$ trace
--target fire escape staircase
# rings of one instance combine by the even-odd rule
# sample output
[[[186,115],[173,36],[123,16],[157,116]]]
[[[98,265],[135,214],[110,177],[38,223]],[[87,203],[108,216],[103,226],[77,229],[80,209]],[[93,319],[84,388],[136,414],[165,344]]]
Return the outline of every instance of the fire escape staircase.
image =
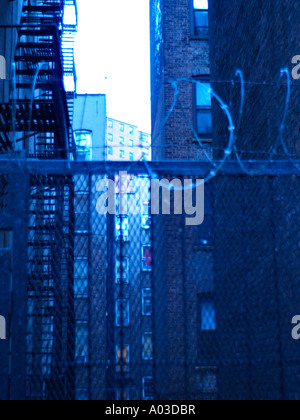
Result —
[[[70,153],[75,153],[72,125],[74,106],[75,88],[76,84],[74,82],[74,91],[66,93],[63,82],[66,75],[73,76],[75,81],[74,58],[74,34],[77,28],[77,21],[72,28],[64,28],[63,21],[63,13],[65,4],[74,3],[75,0],[25,0],[22,13],[15,58],[16,70],[16,83],[17,99],[13,102],[0,105],[0,150],[7,150],[13,148],[7,144],[10,132],[24,133],[24,135],[17,138],[16,142],[25,142],[25,148],[28,152],[29,157],[50,158],[67,158]],[[31,147],[27,146],[30,140]]]

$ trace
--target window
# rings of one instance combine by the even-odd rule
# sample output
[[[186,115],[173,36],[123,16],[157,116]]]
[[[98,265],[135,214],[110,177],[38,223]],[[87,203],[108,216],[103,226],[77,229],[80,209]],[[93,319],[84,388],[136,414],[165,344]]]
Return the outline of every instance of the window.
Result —
[[[130,399],[130,389],[128,388],[124,388],[122,389],[117,389],[116,392],[116,400],[119,401],[129,401]]]
[[[78,160],[92,160],[92,132],[88,130],[81,130],[75,132],[75,139],[78,158]]]
[[[141,222],[142,228],[146,230],[149,230],[151,227],[151,216],[149,215],[142,215]]]
[[[150,153],[149,149],[147,148],[142,148],[142,154],[145,158],[145,156],[148,157]]]
[[[134,128],[133,127],[129,127],[129,134],[133,134],[134,132]]]
[[[149,144],[149,136],[145,134],[142,134],[141,137],[142,142],[147,143],[145,144]]]
[[[202,368],[197,368],[199,369],[199,373],[197,375],[197,379],[198,389],[200,393],[203,393],[208,394],[215,393],[214,394],[218,392],[217,375],[217,369],[215,368],[208,368],[204,367]]]
[[[134,142],[131,138],[131,140],[129,140],[129,147],[133,148],[134,146]]]
[[[126,216],[117,216],[116,219],[116,240],[119,241],[127,242],[129,239],[129,218]]]
[[[214,303],[210,302],[204,302],[202,303],[201,304],[201,330],[204,331],[215,331],[217,327],[216,322],[216,314],[215,307]]]
[[[127,300],[118,300],[116,303],[116,326],[119,327],[128,327],[130,322],[129,305],[129,301]]]
[[[121,123],[119,126],[119,128],[120,132],[124,132],[125,130],[124,124]]]
[[[146,288],[142,290],[142,315],[145,316],[151,316],[153,311],[152,295],[152,291],[150,288]]]
[[[193,20],[192,25],[193,31],[193,35],[198,37],[201,38],[207,39],[208,37],[209,24],[208,15],[208,0],[191,0],[193,3]]]
[[[89,273],[88,260],[83,258],[81,259],[79,258],[75,260],[74,267],[74,286],[75,296],[78,297],[88,297],[88,279]]]
[[[145,203],[143,207],[143,213],[141,216],[141,225],[142,229],[149,230],[151,227],[151,217],[150,215],[151,211],[151,207],[149,203]]]
[[[125,157],[125,151],[124,150],[120,150],[120,158],[124,159]]]
[[[112,147],[108,147],[108,155],[113,156],[113,148]]]
[[[120,137],[120,145],[125,145],[125,141],[124,137]]]
[[[108,136],[108,141],[113,142],[113,135],[109,133]]]
[[[112,120],[108,120],[108,128],[112,129],[113,127],[113,121]]]
[[[132,153],[129,154],[130,161],[134,161],[134,154]]]
[[[207,136],[207,135],[211,137],[212,133],[212,106],[210,88],[211,88],[210,83],[199,80],[196,84],[196,131],[199,136]]]
[[[152,271],[152,249],[151,245],[144,245],[142,248],[142,271]]]
[[[76,327],[76,362],[82,364],[86,364],[88,363],[89,355],[89,329],[88,322],[77,322]]]
[[[117,284],[121,284],[123,283],[128,284],[129,282],[129,259],[127,258],[123,258],[122,261],[122,265],[121,263],[121,259],[119,258],[117,258],[116,263],[116,282]]]
[[[154,398],[154,385],[153,378],[151,377],[147,377],[143,378],[143,400],[153,400]]]
[[[151,333],[144,333],[143,338],[143,359],[146,360],[152,360],[153,358],[153,334]]]
[[[129,345],[125,345],[121,346],[120,345],[116,347],[116,371],[119,372],[129,372],[130,368],[129,366],[130,362],[130,349]]]
[[[76,233],[88,233],[89,229],[89,195],[82,193],[78,194],[76,194],[75,199],[75,229]]]

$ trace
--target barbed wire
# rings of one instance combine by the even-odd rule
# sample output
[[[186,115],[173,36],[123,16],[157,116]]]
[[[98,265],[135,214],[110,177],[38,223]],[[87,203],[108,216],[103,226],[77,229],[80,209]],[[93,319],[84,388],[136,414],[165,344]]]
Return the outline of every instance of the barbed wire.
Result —
[[[210,80],[210,87],[208,91],[211,97],[215,99],[227,120],[228,124],[228,140],[225,147],[218,147],[212,142],[205,141],[198,135],[197,130],[194,124],[190,119],[181,103],[179,91],[179,84],[184,82],[196,86],[201,85],[207,88],[207,81],[199,80],[192,78],[184,77],[180,77],[173,80],[166,80],[165,83],[170,85],[173,90],[173,99],[170,107],[157,134],[152,137],[152,144],[146,146],[141,142],[132,147],[107,143],[102,146],[94,147],[95,150],[106,150],[109,146],[114,149],[131,150],[142,149],[161,150],[178,150],[190,152],[194,152],[197,157],[192,160],[201,162],[206,161],[211,164],[211,169],[205,178],[205,182],[209,181],[217,175],[228,160],[236,160],[244,173],[251,176],[258,174],[249,170],[246,165],[251,159],[243,160],[240,156],[246,154],[249,156],[253,155],[257,160],[257,156],[265,157],[266,161],[271,162],[275,159],[280,158],[287,161],[293,165],[297,172],[300,172],[300,166],[296,161],[298,156],[300,157],[297,153],[290,153],[284,138],[284,132],[288,115],[291,96],[291,90],[292,86],[300,86],[300,83],[292,83],[290,72],[288,68],[283,68],[280,72],[277,82],[255,81],[246,81],[242,70],[236,69],[235,76],[232,80]],[[240,129],[243,117],[246,97],[246,86],[252,86],[273,87],[278,89],[282,87],[286,89],[284,108],[282,116],[279,120],[278,130],[278,134],[270,150],[246,150],[238,147],[237,137],[237,133]],[[185,123],[187,127],[193,135],[194,144],[181,145],[177,144],[157,144],[174,112],[175,109],[180,109]],[[216,91],[213,86],[215,84],[229,84],[233,89],[236,85],[240,87],[240,101],[238,114],[236,122],[231,108]],[[141,156],[137,162],[144,162],[146,172],[152,178],[158,177],[148,165],[148,160],[141,151]],[[31,117],[34,98],[34,85],[39,77],[39,67],[35,74],[31,100],[30,99]],[[223,156],[217,163],[213,157],[215,152],[222,152]],[[135,162],[128,162],[128,172],[132,166]],[[65,151],[65,149],[55,149],[54,152]],[[10,82],[17,83],[14,76],[14,80],[6,79]],[[12,116],[15,116],[16,110],[12,109]],[[16,105],[16,101],[12,101],[13,109]],[[174,161],[183,159],[171,157]],[[19,140],[14,137],[14,144]],[[282,153],[278,150],[281,145]],[[31,128],[31,123],[29,123],[29,131]],[[190,155],[186,159],[191,160]],[[13,129],[15,124],[13,120]],[[32,135],[38,135],[38,132]],[[199,155],[201,152],[201,159]]]

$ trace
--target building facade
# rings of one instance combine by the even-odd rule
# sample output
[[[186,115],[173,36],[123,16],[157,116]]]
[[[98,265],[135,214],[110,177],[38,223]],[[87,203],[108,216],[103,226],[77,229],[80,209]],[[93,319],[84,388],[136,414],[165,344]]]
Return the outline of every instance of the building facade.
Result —
[[[106,125],[106,99],[105,95],[94,95],[88,94],[86,95],[77,95],[74,105],[74,111],[73,128],[77,150],[77,160],[96,161],[105,161],[105,147]]]
[[[211,103],[209,95],[203,95],[201,86],[196,84],[197,81],[202,82],[205,91],[210,82],[209,48],[208,41],[208,0],[189,0],[179,1],[174,4],[168,1],[158,0],[150,2],[151,30],[151,71],[153,160],[175,160],[204,159],[203,150],[199,146],[199,138],[202,142],[202,146],[210,153],[210,149],[212,137],[211,120]],[[176,30],[174,30],[174,22],[176,22]]]
[[[151,140],[151,135],[147,133],[139,131],[137,127],[120,121],[109,118],[107,118],[107,161],[138,161],[144,159],[147,161],[151,161],[152,157]]]
[[[212,236],[213,212],[212,206],[214,191],[208,183],[205,189],[205,220],[202,226],[196,227],[185,226],[182,216],[153,216],[154,260],[155,344],[156,369],[154,381],[155,398],[163,399],[213,399],[217,397],[216,346],[216,321],[215,288],[213,269],[213,240]],[[208,13],[208,2],[200,0],[151,0],[150,4],[151,26],[152,143],[154,160],[182,161],[206,161],[212,157],[212,128],[210,86],[210,59]]]
[[[153,377],[153,334],[151,232],[151,217],[149,213],[149,198],[150,184],[147,177],[134,177],[129,174],[115,177],[79,176],[75,177],[75,225],[74,278],[76,333],[75,357],[76,363],[76,399],[81,400],[138,400],[149,397],[149,378]],[[120,150],[119,138],[122,137],[122,150],[126,153],[122,159],[115,153],[109,157],[117,161],[129,160],[129,151],[134,154],[134,160],[142,158],[141,151],[138,145],[143,134],[143,145],[149,152],[147,159],[151,156],[151,143],[150,136],[138,131],[136,127],[106,118],[105,95],[78,95],[75,101],[74,121],[73,125],[79,160],[104,161],[105,157],[107,131],[119,141],[107,140],[114,152]],[[101,198],[108,184],[115,181],[114,192],[116,204],[116,214],[107,214],[100,207]],[[126,215],[120,214],[120,201],[126,192],[129,198]],[[131,214],[138,193],[144,210],[138,214]],[[134,142],[131,148],[130,141]]]

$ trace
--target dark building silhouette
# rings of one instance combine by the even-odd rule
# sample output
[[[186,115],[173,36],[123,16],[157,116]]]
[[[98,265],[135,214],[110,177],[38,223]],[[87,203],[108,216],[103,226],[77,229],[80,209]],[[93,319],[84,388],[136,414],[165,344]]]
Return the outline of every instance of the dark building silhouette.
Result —
[[[219,360],[218,377],[220,399],[299,399],[299,344],[291,339],[291,319],[299,310],[299,204],[299,178],[279,176],[275,178],[264,176],[254,178],[245,173],[244,177],[232,177],[216,182],[219,192],[215,201],[215,265],[216,299],[218,303],[218,346],[223,358]],[[250,159],[256,162],[280,160],[286,164],[299,155],[299,81],[291,80],[292,58],[296,55],[299,42],[299,9],[295,3],[281,0],[256,2],[210,0],[210,21],[211,63],[213,88],[229,107],[236,128],[235,133],[236,156],[232,153],[232,159]],[[228,121],[220,107],[213,101],[213,141],[216,148],[215,157],[220,159],[229,142]],[[286,109],[288,85],[291,89],[289,103]],[[243,101],[243,112],[239,112]]]

